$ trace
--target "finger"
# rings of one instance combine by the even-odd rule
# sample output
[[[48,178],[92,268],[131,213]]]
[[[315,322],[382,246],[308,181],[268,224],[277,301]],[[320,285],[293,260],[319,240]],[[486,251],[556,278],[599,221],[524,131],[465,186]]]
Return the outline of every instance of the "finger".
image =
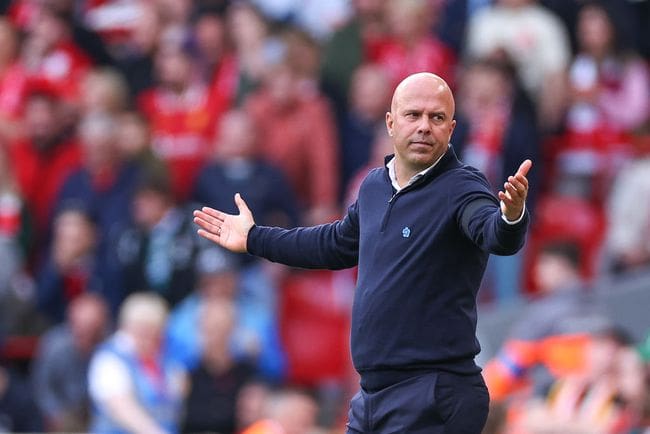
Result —
[[[226,219],[226,214],[222,212],[212,208],[205,206],[207,207],[202,207],[201,211],[213,217],[222,221]]]
[[[200,236],[209,240],[215,243],[220,244],[220,237],[216,235],[202,229],[199,229],[197,232]]]
[[[244,213],[251,214],[251,212],[246,203],[241,196],[240,193],[236,193],[234,199],[240,213],[240,214]]]
[[[215,234],[220,235],[221,230],[221,225],[216,225],[197,217],[195,219],[194,217],[194,222],[199,226],[205,230]]]
[[[520,206],[512,197],[508,192],[503,192],[501,191],[497,193],[499,198],[502,203],[502,210],[503,212],[505,206],[505,210],[510,210],[515,209],[520,207]]]
[[[224,220],[216,217],[214,217],[204,212],[200,211],[195,211],[194,216],[212,224],[216,226],[221,226]]]
[[[520,166],[516,174],[517,175],[522,174],[520,175],[526,176],[528,172],[532,166],[532,162],[530,159],[526,159]]]
[[[518,181],[523,184],[526,189],[528,189],[529,186],[528,179],[524,176],[520,174],[516,174],[514,178]]]
[[[526,190],[526,188],[524,184],[516,178],[512,176],[511,175],[508,179],[508,183],[512,185],[518,192],[522,192]]]
[[[525,193],[524,194],[523,188],[521,191],[517,190],[514,185],[508,182],[508,183],[503,184],[507,194],[514,200],[523,198]]]

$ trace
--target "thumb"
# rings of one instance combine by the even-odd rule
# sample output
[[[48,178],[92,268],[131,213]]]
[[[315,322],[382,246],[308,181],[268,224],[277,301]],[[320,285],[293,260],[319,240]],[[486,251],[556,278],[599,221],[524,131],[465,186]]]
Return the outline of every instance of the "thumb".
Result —
[[[522,174],[520,175],[526,176],[528,172],[532,166],[532,162],[530,159],[526,159],[525,161],[521,163],[520,167],[518,169],[517,174]]]
[[[249,208],[239,193],[236,193],[234,199],[240,213],[240,215],[243,214],[252,215],[252,214]]]

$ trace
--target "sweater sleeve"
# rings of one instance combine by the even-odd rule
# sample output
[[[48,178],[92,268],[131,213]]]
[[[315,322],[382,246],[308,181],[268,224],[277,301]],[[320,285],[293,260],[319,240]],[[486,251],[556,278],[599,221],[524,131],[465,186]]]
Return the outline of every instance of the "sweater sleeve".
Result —
[[[289,230],[280,228],[259,226],[253,226],[248,234],[247,249],[249,253],[276,262],[295,267],[337,269],[349,268],[357,265],[358,261],[359,230],[358,211],[358,206],[356,202],[348,208],[346,216],[342,219],[332,223],[309,227],[294,228]]]
[[[499,255],[512,255],[516,253],[523,247],[529,220],[527,209],[522,220],[515,224],[509,224],[503,220],[498,200],[490,191],[486,180],[478,175],[461,180],[462,192],[457,198],[457,221],[462,232],[477,246],[488,253]]]

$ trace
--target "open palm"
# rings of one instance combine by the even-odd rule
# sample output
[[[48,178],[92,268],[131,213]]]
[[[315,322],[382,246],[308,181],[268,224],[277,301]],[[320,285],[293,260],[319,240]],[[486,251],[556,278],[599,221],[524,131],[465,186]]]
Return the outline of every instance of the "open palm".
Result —
[[[200,210],[195,210],[193,221],[202,228],[197,231],[199,235],[225,248],[234,252],[246,252],[248,232],[255,223],[251,211],[238,193],[235,196],[235,202],[239,211],[238,215],[227,214],[209,207],[204,207]]]

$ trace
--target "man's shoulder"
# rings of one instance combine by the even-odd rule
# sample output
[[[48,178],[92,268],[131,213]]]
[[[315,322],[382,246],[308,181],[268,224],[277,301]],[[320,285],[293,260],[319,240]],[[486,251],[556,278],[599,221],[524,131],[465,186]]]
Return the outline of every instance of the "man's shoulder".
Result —
[[[479,184],[484,187],[489,187],[489,183],[483,173],[478,169],[472,166],[462,163],[460,165],[451,168],[442,173],[447,180],[453,180],[454,182],[458,182],[469,185],[474,184]]]
[[[386,171],[387,170],[385,166],[379,166],[381,167],[376,167],[369,170],[361,185],[364,186],[365,184],[381,182],[387,182]]]

